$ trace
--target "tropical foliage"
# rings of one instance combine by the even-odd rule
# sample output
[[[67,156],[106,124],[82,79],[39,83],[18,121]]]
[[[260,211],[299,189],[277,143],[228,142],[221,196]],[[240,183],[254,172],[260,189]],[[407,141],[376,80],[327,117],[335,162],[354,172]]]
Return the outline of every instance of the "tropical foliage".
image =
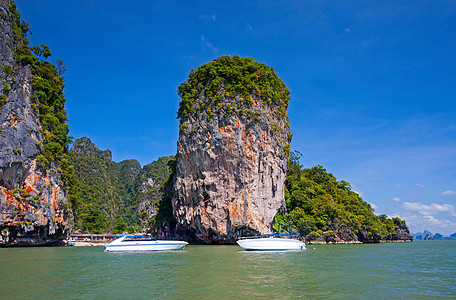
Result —
[[[179,105],[178,114],[181,132],[185,130],[187,126],[186,121],[192,113],[206,113],[208,120],[217,115],[227,115],[235,113],[246,117],[251,121],[258,121],[260,114],[255,101],[259,101],[261,105],[270,107],[272,114],[278,118],[285,118],[287,114],[289,95],[289,90],[273,69],[265,64],[256,62],[251,58],[235,56],[222,56],[191,71],[187,80],[179,86],[178,93],[182,100]],[[288,126],[285,130],[289,130]]]
[[[397,228],[405,225],[405,222],[397,218],[389,219],[384,215],[378,216],[374,215],[372,207],[367,203],[355,192],[351,188],[350,184],[345,181],[338,181],[334,176],[321,166],[317,166],[310,168],[303,168],[299,163],[299,153],[295,152],[289,157],[286,184],[285,198],[288,215],[276,214],[274,228],[283,231],[293,233],[298,233],[310,239],[338,237],[344,239],[350,238],[350,234],[366,239],[381,239],[386,236],[398,235]]]
[[[57,67],[53,64],[45,60],[52,56],[48,46],[44,45],[38,46],[29,46],[27,34],[30,30],[29,25],[20,19],[19,13],[13,1],[11,1],[9,7],[9,11],[7,15],[2,15],[2,18],[8,21],[13,26],[13,34],[16,44],[14,48],[14,56],[18,66],[30,66],[32,71],[32,84],[34,91],[34,103],[31,105],[36,108],[36,112],[42,125],[41,133],[43,137],[42,149],[42,153],[49,162],[60,160],[68,148],[71,139],[68,135],[68,130],[66,111],[64,107],[66,99],[63,93],[64,84],[63,73],[65,69],[61,60],[57,60]],[[2,71],[8,76],[12,76],[14,69],[10,66],[5,66]]]
[[[148,200],[158,208],[163,195],[162,187],[169,175],[168,163],[173,157],[162,157],[150,164],[146,165],[142,168],[137,160],[127,160],[117,163],[112,161],[110,150],[100,151],[87,137],[76,140],[70,152],[70,162],[74,167],[77,180],[76,192],[77,200],[73,206],[75,225],[75,229],[79,229],[85,232],[114,232],[133,231],[140,226],[140,216],[139,205],[141,201]]]
[[[160,187],[157,191],[156,196],[149,199],[154,199],[154,203],[157,210],[157,214],[152,218],[148,220],[148,228],[153,229],[161,229],[165,227],[169,227],[175,220],[173,215],[172,206],[171,202],[173,193],[174,177],[176,173],[176,169],[177,163],[176,157],[170,156],[172,157],[167,157],[166,166],[166,173],[162,167],[162,174],[168,176],[165,178],[161,177],[161,183]]]
[[[0,100],[0,105],[5,104],[10,88],[10,84],[15,84],[15,72],[21,67],[30,66],[32,74],[33,97],[31,105],[41,124],[40,134],[43,142],[37,142],[37,146],[41,148],[41,153],[37,157],[37,164],[44,169],[57,168],[68,190],[70,202],[75,200],[75,194],[72,188],[75,184],[75,180],[72,168],[68,161],[68,148],[72,138],[68,135],[69,129],[66,123],[67,119],[65,107],[65,96],[63,92],[64,84],[63,74],[65,67],[62,61],[57,59],[57,66],[46,60],[51,56],[50,48],[46,45],[36,46],[29,46],[29,41],[27,35],[30,30],[29,25],[22,20],[18,11],[13,1],[9,1],[8,12],[1,15],[2,20],[11,24],[13,35],[13,45],[15,62],[16,66],[4,65],[2,71],[4,80],[3,85],[3,94]]]

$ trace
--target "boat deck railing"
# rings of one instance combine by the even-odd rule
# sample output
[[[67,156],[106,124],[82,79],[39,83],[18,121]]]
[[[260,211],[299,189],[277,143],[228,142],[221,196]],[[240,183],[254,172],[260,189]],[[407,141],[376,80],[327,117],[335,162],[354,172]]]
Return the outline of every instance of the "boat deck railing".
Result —
[[[267,238],[275,238],[294,239],[298,239],[301,237],[297,234],[282,234],[274,233],[272,234],[267,234],[255,236],[253,236],[239,237],[239,240],[246,239],[250,239]]]

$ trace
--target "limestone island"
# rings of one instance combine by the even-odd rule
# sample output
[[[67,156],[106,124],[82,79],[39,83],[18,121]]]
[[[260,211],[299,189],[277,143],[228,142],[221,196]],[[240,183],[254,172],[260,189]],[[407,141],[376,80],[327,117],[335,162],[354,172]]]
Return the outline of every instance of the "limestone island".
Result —
[[[110,150],[101,150],[87,138],[75,139],[72,148],[66,116],[63,74],[65,67],[60,59],[55,65],[47,60],[51,55],[48,45],[32,46],[28,40],[29,25],[22,20],[13,0],[0,0],[0,62],[1,66],[0,113],[0,246],[52,245],[60,243],[72,234],[108,234],[112,237],[123,232],[144,232],[160,238],[178,239],[201,244],[234,244],[239,237],[275,233],[299,234],[308,243],[336,243],[409,242],[413,240],[404,220],[374,215],[372,207],[353,191],[348,182],[338,180],[322,166],[303,168],[299,163],[300,153],[291,150],[290,143],[292,139],[288,116],[289,90],[273,68],[247,57],[222,56],[191,71],[187,80],[177,87],[181,100],[177,114],[180,122],[176,156],[163,157],[143,167],[134,159],[113,163]]]

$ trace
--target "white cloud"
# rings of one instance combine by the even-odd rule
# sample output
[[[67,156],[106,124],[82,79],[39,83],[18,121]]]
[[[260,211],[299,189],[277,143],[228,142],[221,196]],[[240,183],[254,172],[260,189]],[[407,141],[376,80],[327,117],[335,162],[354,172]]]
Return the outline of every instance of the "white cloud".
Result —
[[[211,46],[213,45],[206,41],[206,40],[204,35],[202,35],[201,38],[201,40],[207,44],[208,44]]]
[[[345,32],[350,32],[351,30],[348,26],[346,29],[345,27]]]
[[[214,21],[215,23],[216,19],[216,15],[201,15],[200,18],[201,20],[208,21]]]
[[[442,193],[444,197],[445,196],[451,196],[456,194],[456,192],[452,190],[447,190]]]
[[[353,183],[352,186],[352,191],[356,193],[361,197],[363,196],[364,192],[364,191],[359,190]]]
[[[399,216],[400,218],[405,220],[409,228],[413,232],[421,232],[427,230],[433,233],[439,233],[445,235],[449,235],[456,232],[456,224],[446,219],[440,219],[432,216],[412,215],[407,216]]]
[[[253,32],[253,29],[251,25],[247,23],[246,29],[248,30],[246,31]]]
[[[362,191],[357,190],[352,187],[352,191],[356,193],[361,197],[363,197],[361,196],[365,193]]]
[[[400,202],[400,198],[398,197],[393,197],[392,199],[393,201]]]
[[[417,203],[405,202],[402,204],[404,209],[410,211],[415,211],[419,213],[424,216],[428,216],[435,215],[442,212],[446,212],[450,214],[452,216],[456,216],[456,207],[450,204],[435,204],[428,205],[420,203]]]
[[[424,184],[418,183],[415,185],[420,188],[424,188],[426,186]]]
[[[372,208],[374,211],[378,210],[378,206],[374,205],[376,204],[370,203],[369,203]]]
[[[205,36],[203,34],[201,37],[201,40],[206,48],[207,48],[214,51],[214,52],[218,52],[219,49],[213,45],[213,44],[206,40]]]

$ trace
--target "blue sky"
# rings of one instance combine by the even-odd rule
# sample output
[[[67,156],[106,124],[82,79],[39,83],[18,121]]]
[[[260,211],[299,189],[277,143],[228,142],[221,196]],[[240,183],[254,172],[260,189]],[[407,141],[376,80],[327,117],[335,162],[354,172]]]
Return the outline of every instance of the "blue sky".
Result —
[[[178,131],[176,112],[180,100],[176,92],[178,85],[186,79],[190,70],[223,55],[247,56],[272,66],[291,91],[289,114],[293,136],[292,148],[302,153],[301,163],[308,168],[320,164],[339,179],[348,181],[364,200],[372,204],[376,213],[404,218],[412,232],[427,230],[449,235],[456,230],[456,1],[195,1],[87,0],[72,1],[50,0],[15,0],[19,10],[32,29],[31,43],[49,45],[53,54],[52,59],[61,58],[67,67],[65,90],[71,135],[76,138],[87,136],[102,149],[110,148],[115,161],[136,158],[144,165],[162,156],[175,154]]]

